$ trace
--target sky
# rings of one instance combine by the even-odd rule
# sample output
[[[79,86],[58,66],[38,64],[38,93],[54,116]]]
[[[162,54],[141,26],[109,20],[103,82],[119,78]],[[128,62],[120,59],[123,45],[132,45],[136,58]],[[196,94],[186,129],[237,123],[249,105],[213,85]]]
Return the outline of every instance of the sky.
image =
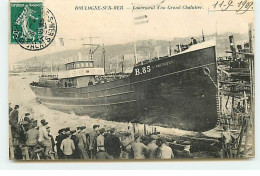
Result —
[[[18,45],[9,45],[9,63],[11,64],[32,57],[39,56],[60,51],[72,49],[81,48],[83,43],[90,43],[88,37],[100,37],[93,40],[93,43],[105,44],[106,45],[127,43],[137,40],[145,40],[149,39],[160,40],[172,40],[176,37],[199,36],[203,30],[205,35],[209,35],[217,32],[219,34],[227,32],[240,33],[247,33],[248,29],[248,23],[254,20],[254,12],[250,11],[243,14],[238,14],[233,11],[217,11],[213,12],[208,9],[214,9],[212,5],[218,1],[216,0],[166,0],[160,5],[166,8],[162,10],[132,10],[133,5],[137,7],[143,6],[147,7],[160,4],[163,0],[87,0],[44,0],[44,6],[52,11],[57,21],[57,33],[54,41],[51,45],[44,49],[39,51],[28,51],[22,48]],[[75,6],[110,6],[123,6],[124,10],[75,10]],[[147,14],[148,23],[138,25],[134,25],[133,21],[134,17],[142,16]],[[176,9],[174,10],[167,9],[168,6],[176,7],[184,5],[203,8],[199,10]],[[233,8],[237,9],[239,0],[233,0]],[[64,46],[60,46],[59,38],[63,38],[64,42]],[[226,6],[230,0],[225,0]]]

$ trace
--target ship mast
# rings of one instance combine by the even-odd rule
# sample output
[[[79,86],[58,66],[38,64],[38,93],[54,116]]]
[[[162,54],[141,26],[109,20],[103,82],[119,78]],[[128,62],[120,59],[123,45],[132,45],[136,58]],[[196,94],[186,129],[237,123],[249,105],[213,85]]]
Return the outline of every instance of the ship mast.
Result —
[[[133,40],[134,48],[134,52],[135,66],[138,62],[137,57],[136,45],[135,36],[135,25],[133,13],[133,9],[131,15],[132,13],[132,26]],[[132,2],[132,8],[134,4]]]
[[[99,47],[101,45],[96,44],[92,44],[92,39],[95,38],[100,38],[98,37],[86,37],[89,38],[90,42],[89,44],[82,44],[83,48],[85,46],[90,46],[89,55],[90,53],[90,60],[93,60],[93,56],[95,52]],[[94,47],[95,45],[95,49]]]
[[[134,36],[135,35],[135,32],[133,28],[134,59],[135,59],[135,64],[137,64],[138,63],[138,59],[137,59],[137,49],[136,49],[136,41],[135,41],[135,36]],[[133,27],[134,28],[134,27]]]
[[[204,33],[202,28],[202,42],[206,41],[205,40],[205,38]]]
[[[105,66],[106,68],[105,61],[106,57],[105,56],[105,48],[103,43],[102,53],[103,57],[103,61],[104,73],[105,73],[106,69]]]
[[[168,56],[170,57],[172,54],[171,46],[171,42],[169,42],[168,51]]]
[[[124,72],[124,56],[123,54],[122,61],[122,75]]]

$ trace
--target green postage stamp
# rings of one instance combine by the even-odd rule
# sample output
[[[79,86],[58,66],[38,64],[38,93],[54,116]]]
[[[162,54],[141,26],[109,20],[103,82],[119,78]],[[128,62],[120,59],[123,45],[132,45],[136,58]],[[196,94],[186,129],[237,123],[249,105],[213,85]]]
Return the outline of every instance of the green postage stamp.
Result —
[[[43,2],[19,2],[10,2],[10,44],[19,44],[23,48],[27,50],[34,51],[43,49],[50,45],[55,37],[57,29],[56,20],[51,11],[43,6]]]
[[[14,3],[10,3],[10,20],[11,36],[10,40],[11,44],[19,44],[17,43],[23,44],[31,42],[40,42],[40,40],[39,40],[43,34],[42,15],[43,3],[41,2],[16,2]]]

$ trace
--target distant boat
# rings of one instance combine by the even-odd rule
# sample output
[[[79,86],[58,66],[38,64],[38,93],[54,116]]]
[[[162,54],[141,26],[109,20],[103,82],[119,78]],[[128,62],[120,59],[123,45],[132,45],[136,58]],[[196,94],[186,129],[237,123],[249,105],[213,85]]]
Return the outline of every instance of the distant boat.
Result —
[[[216,126],[219,114],[218,102],[216,52],[214,42],[209,41],[191,45],[179,45],[178,54],[166,56],[139,63],[134,66],[131,74],[122,74],[106,75],[103,68],[94,67],[94,60],[77,61],[66,64],[66,71],[56,76],[49,75],[41,77],[39,82],[34,82],[30,84],[31,89],[36,95],[39,102],[51,109],[69,113],[72,111],[79,115],[89,115],[93,118],[97,118],[114,121],[143,123],[167,127],[173,127],[185,130],[200,131],[210,130]]]

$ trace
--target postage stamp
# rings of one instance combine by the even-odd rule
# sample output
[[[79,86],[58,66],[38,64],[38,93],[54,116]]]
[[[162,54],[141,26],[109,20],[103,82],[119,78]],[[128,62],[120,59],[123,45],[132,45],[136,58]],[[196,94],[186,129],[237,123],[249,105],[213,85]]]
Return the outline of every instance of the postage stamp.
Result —
[[[43,7],[43,2],[10,2],[10,43],[13,44],[19,44],[23,48],[27,50],[34,51],[40,50],[45,48],[50,45],[55,37],[57,30],[56,20],[52,12],[48,9]]]

